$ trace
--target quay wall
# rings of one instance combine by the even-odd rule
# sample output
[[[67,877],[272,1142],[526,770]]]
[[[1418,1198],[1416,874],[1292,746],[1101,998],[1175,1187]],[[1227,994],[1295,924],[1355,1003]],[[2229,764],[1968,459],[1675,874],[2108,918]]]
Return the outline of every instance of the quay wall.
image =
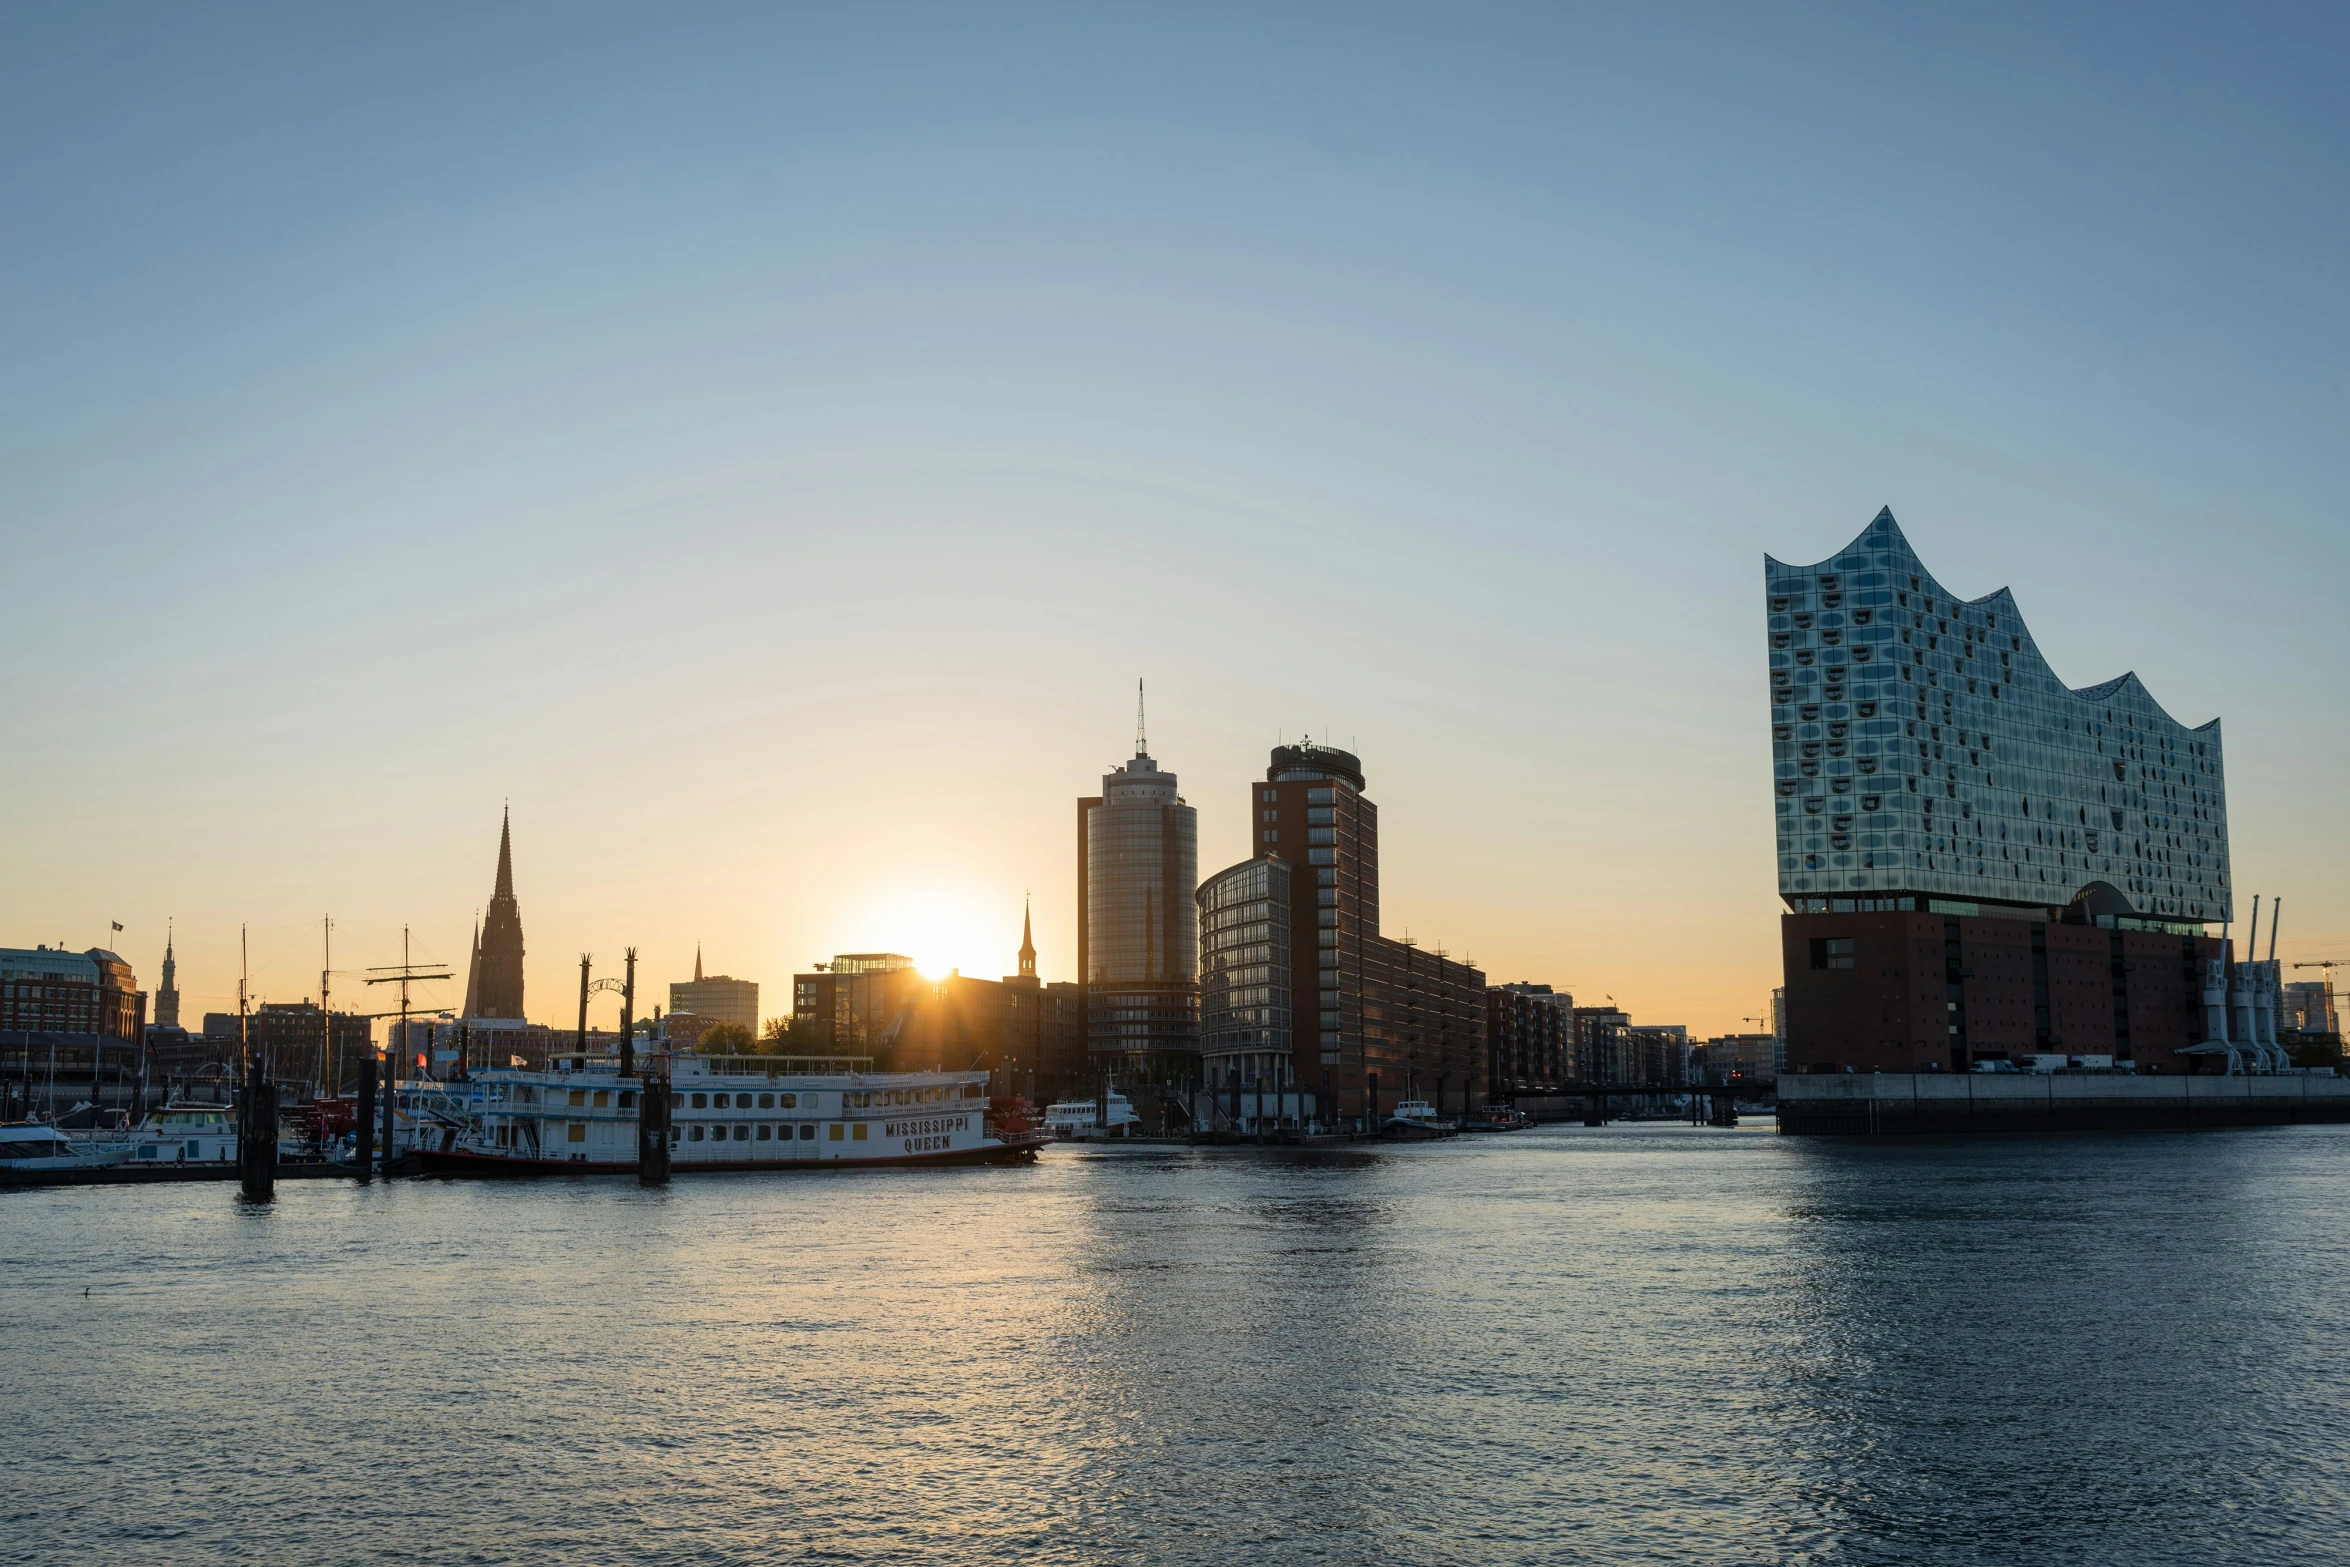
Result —
[[[1787,1135],[1850,1135],[2215,1127],[2350,1122],[2350,1078],[2317,1073],[2269,1076],[2135,1075],[2097,1072],[2046,1073],[1876,1073],[1787,1075],[1779,1080],[1778,1129]]]

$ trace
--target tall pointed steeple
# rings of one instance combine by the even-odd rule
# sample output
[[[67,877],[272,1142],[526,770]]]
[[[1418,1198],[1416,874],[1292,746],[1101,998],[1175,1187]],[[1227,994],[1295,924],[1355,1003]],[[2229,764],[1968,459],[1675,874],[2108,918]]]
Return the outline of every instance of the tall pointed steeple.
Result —
[[[176,984],[176,962],[171,928],[167,925],[167,942],[166,953],[162,961],[160,986],[156,998],[155,1021],[161,1027],[179,1027],[179,994]]]
[[[477,1001],[480,972],[481,948],[480,918],[477,910],[476,924],[469,950],[468,971],[463,1006],[459,1016],[468,1017],[477,1016]]]
[[[1024,898],[1023,939],[1019,954],[1019,975],[1024,978],[1036,978],[1036,964],[1037,954],[1033,944],[1030,913],[1026,899]]]
[[[701,948],[697,942],[696,962],[694,974],[695,983],[699,983],[704,979]]]
[[[493,895],[477,938],[474,973],[467,1010],[469,1016],[524,1019],[523,934],[513,879],[509,809],[503,818]]]
[[[501,839],[493,899],[514,900],[511,855],[510,830],[510,805],[502,816]]]

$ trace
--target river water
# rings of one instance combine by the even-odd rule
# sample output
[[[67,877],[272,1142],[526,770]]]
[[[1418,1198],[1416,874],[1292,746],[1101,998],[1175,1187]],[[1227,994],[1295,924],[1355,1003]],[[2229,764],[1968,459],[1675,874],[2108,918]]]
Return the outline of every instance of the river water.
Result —
[[[1462,1562],[2340,1562],[2350,1550],[2350,1131],[2332,1128],[1854,1144],[1682,1126],[1613,1125],[1340,1152],[1055,1149],[1028,1168],[688,1179],[654,1193],[625,1182],[284,1184],[274,1205],[247,1207],[228,1185],[0,1193],[0,1561],[54,1563]]]

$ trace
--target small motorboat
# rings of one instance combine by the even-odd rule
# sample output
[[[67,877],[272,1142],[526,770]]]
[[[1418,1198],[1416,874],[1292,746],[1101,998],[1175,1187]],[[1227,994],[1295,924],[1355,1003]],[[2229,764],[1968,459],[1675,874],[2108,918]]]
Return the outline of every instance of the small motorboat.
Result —
[[[1480,1111],[1464,1117],[1461,1129],[1468,1132],[1493,1133],[1528,1129],[1535,1124],[1531,1118],[1511,1105],[1491,1104]]]

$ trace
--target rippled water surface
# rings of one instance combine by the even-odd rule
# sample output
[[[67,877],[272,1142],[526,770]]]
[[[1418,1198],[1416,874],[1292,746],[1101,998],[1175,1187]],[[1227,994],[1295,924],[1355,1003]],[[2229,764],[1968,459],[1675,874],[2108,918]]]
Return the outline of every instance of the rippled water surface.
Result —
[[[1739,1129],[1562,1128],[1391,1151],[1054,1150],[1031,1168],[688,1179],[658,1193],[617,1182],[285,1184],[274,1206],[246,1208],[227,1185],[0,1193],[0,1561],[53,1563],[372,1562],[2301,1562],[2345,1560],[2350,1522],[2349,1133],[2341,1129],[1851,1145]]]

